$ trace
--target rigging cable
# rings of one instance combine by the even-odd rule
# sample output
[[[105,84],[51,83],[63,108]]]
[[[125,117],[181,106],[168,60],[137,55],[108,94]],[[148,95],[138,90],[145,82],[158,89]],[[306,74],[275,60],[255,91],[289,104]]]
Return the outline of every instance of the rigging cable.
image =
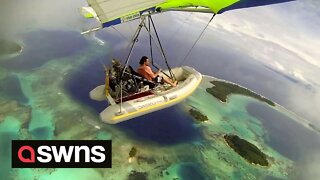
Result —
[[[130,43],[130,40],[125,36],[118,30],[113,26],[111,26],[116,32],[128,42]]]
[[[193,44],[191,48],[188,52],[186,56],[184,58],[180,64],[180,66],[185,62],[187,58],[190,54],[192,50],[200,39],[207,28],[215,16],[217,14],[213,14],[213,15],[205,27],[202,31],[200,35],[198,37],[194,44]]]
[[[193,13],[195,12],[193,12],[189,13],[189,15],[182,21],[183,23],[183,25],[176,27],[178,28],[174,31],[173,31],[172,35],[167,39],[172,40],[173,40],[173,37],[175,37],[175,40],[178,36],[176,35],[183,29],[185,29],[185,26],[189,20],[192,15],[193,17]],[[177,13],[176,11],[175,13]]]
[[[145,29],[146,29],[150,36],[149,36],[157,48],[158,48],[159,52],[161,52],[162,57],[166,60],[165,54],[164,53],[158,45],[157,43],[161,44],[160,43],[158,38],[158,42],[156,42],[155,38],[152,36],[151,31],[146,25],[145,23],[144,25]],[[161,72],[169,78],[173,79],[174,78],[171,74],[169,75],[163,71],[161,69]],[[152,64],[156,69],[160,70],[160,69],[157,64],[153,61],[152,60]],[[171,71],[170,67],[167,68],[170,70],[168,71]],[[155,28],[154,26],[153,28]],[[167,63],[167,67],[168,65]]]
[[[148,16],[148,26],[149,32],[148,30],[149,34],[149,39],[150,51],[150,55],[152,60],[152,64],[154,67],[153,53],[152,44],[151,29],[151,16]]]
[[[143,17],[141,18],[141,22],[138,27],[138,28],[135,33],[132,39],[132,43],[131,41],[132,44],[128,55],[126,59],[125,64],[123,71],[121,75],[121,79],[122,78],[127,67],[132,53],[134,46],[137,41],[139,35],[141,31],[141,30],[145,24],[144,25],[145,18]]]
[[[122,63],[126,53],[124,52],[128,50],[132,42],[133,41],[128,40],[130,39],[128,38],[124,35],[118,30],[113,26],[111,26],[120,36],[121,37],[127,41],[128,42],[128,46],[127,44],[126,48],[123,49],[121,53],[122,55],[120,58],[120,62]]]
[[[162,69],[158,67],[161,67],[156,63],[155,62],[153,56],[153,52],[152,41],[154,42],[156,47],[161,51],[161,50],[157,45],[157,44],[152,36],[151,31],[151,17],[149,14],[148,19],[148,27],[147,29],[145,25],[145,27],[148,32],[149,36],[150,53],[151,61],[152,59],[151,63],[152,61],[152,66],[156,68],[156,69],[160,71],[164,74],[169,78],[173,78],[171,77],[166,73],[161,70]]]
[[[161,52],[164,58],[165,62],[170,74],[171,78],[171,79],[176,80],[176,79],[173,73],[172,72],[171,68],[168,63],[166,56],[163,49],[162,45],[160,41],[160,39],[157,32],[155,25],[151,16],[149,15],[153,28],[157,38],[157,40],[160,46]]]
[[[143,27],[145,19],[143,16],[141,19],[141,21],[138,27],[138,28],[135,33],[132,39],[132,44],[128,55],[126,59],[124,68],[122,70],[120,77],[120,90],[121,88],[120,93],[121,93],[120,96],[121,100],[120,98],[120,113],[122,113],[122,108],[123,98],[122,100],[123,96],[122,92],[123,90],[123,82],[122,80],[126,70],[127,69],[130,58],[131,57],[134,46],[137,41],[137,39],[141,31],[141,30]]]

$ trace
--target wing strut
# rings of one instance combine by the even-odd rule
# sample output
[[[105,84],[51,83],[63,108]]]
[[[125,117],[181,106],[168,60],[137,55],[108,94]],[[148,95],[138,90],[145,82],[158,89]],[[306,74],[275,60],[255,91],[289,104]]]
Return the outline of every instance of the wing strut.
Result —
[[[174,80],[176,80],[176,79],[168,62],[161,43],[154,23],[152,18],[150,14],[147,15],[143,16],[141,16],[141,21],[130,43],[132,43],[130,49],[129,53],[125,61],[125,64],[120,77],[120,103],[120,112],[118,113],[122,113],[122,106],[123,94],[122,94],[124,82],[123,83],[123,78],[127,68],[136,42],[143,27],[148,31],[150,40],[149,42],[150,44],[150,48],[152,61],[152,65],[159,70],[159,66],[158,68],[153,60],[153,55],[152,42],[153,40],[156,46],[160,51],[163,58],[169,71],[170,75],[169,75],[162,71],[163,74],[170,78]],[[152,28],[156,36],[156,41],[155,39],[152,35],[151,31],[151,27]],[[148,16],[148,28],[145,22],[146,16]]]
[[[137,41],[137,39],[140,33],[142,28],[144,25],[145,18],[143,15],[141,18],[141,21],[138,28],[135,33],[133,37],[131,42],[132,44],[128,55],[125,62],[125,65],[122,71],[120,78],[120,90],[121,88],[120,93],[121,91],[120,100],[120,113],[122,113],[122,105],[123,95],[122,91],[123,81],[123,76],[126,71],[126,70],[128,66],[129,61],[131,57],[134,46]]]
[[[151,15],[148,16],[149,24],[149,29],[146,28],[149,34],[150,41],[151,57],[153,56],[152,49],[152,45],[151,40],[153,39],[151,35],[151,29],[150,24],[151,22],[154,31],[156,35],[157,41],[158,42],[160,47],[160,51],[163,57],[170,74],[170,76],[169,76],[165,73],[163,72],[165,75],[174,80],[176,80],[176,79],[173,73],[172,72],[171,67],[169,65],[165,54],[163,48],[158,34],[153,20],[151,16]],[[156,65],[155,67],[154,60],[153,62],[152,60],[152,65],[159,70],[159,69]],[[151,59],[153,60],[153,58]]]

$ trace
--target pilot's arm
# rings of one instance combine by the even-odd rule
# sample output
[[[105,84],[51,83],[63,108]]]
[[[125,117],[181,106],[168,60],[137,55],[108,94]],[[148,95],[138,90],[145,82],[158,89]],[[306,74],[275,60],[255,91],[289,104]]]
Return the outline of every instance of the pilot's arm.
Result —
[[[150,78],[151,76],[153,80],[158,74],[159,73],[154,73],[148,65],[145,70],[146,70],[146,74],[147,72],[150,76]]]

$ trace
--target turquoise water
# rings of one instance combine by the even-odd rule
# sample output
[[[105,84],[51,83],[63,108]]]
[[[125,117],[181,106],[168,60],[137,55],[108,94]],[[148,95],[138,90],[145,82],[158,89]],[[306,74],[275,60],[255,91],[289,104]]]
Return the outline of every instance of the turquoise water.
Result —
[[[198,89],[185,101],[179,105],[125,122],[118,125],[110,125],[102,123],[99,119],[98,114],[105,106],[105,102],[98,103],[90,100],[87,93],[92,89],[103,82],[103,71],[100,67],[100,61],[104,61],[108,56],[108,45],[102,46],[75,34],[79,32],[59,32],[41,31],[34,34],[40,34],[39,41],[50,41],[58,36],[65,36],[69,38],[52,41],[54,49],[48,44],[39,50],[39,46],[27,45],[35,35],[31,33],[29,38],[25,39],[26,51],[13,59],[1,60],[1,79],[15,78],[11,81],[0,81],[0,88],[9,83],[13,88],[1,89],[0,98],[0,174],[5,179],[113,179],[118,180],[127,179],[134,171],[149,179],[256,179],[289,179],[294,177],[311,179],[313,173],[307,165],[320,149],[319,134],[292,117],[287,116],[288,112],[277,107],[271,107],[264,103],[252,98],[238,95],[231,95],[225,104],[205,92],[206,88],[211,87],[210,81],[213,77],[205,77]],[[38,139],[42,140],[69,139],[89,140],[100,139],[111,139],[113,147],[113,169],[11,169],[11,143],[12,139]],[[249,163],[231,149],[225,142],[223,138],[224,134],[235,134],[254,144],[267,155],[270,166],[262,167]],[[189,108],[195,108],[208,117],[210,121],[203,123],[197,123],[188,113]],[[60,52],[64,42],[68,45],[70,40],[81,44]],[[129,159],[129,152],[133,146],[137,148],[137,154],[135,158]],[[53,51],[46,56],[47,51]]]

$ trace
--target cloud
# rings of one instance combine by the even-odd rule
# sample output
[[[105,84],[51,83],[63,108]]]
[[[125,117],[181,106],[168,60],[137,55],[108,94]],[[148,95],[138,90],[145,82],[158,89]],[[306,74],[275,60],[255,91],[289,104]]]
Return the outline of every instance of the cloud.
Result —
[[[320,173],[319,168],[320,170],[320,163],[319,165],[320,159],[320,155],[319,153],[316,153],[312,154],[307,154],[305,157],[306,160],[303,162],[299,162],[297,166],[298,168],[298,172],[296,172],[298,177],[296,178],[299,179],[315,179],[316,177],[320,177]]]
[[[295,86],[287,90],[287,92],[289,97],[286,102],[285,107],[292,110],[299,115],[304,118],[310,121],[318,127],[320,127],[319,115],[320,107],[320,103],[319,105],[320,99],[320,94],[319,89],[318,89],[311,91],[306,91],[306,89],[302,87],[298,86]]]

